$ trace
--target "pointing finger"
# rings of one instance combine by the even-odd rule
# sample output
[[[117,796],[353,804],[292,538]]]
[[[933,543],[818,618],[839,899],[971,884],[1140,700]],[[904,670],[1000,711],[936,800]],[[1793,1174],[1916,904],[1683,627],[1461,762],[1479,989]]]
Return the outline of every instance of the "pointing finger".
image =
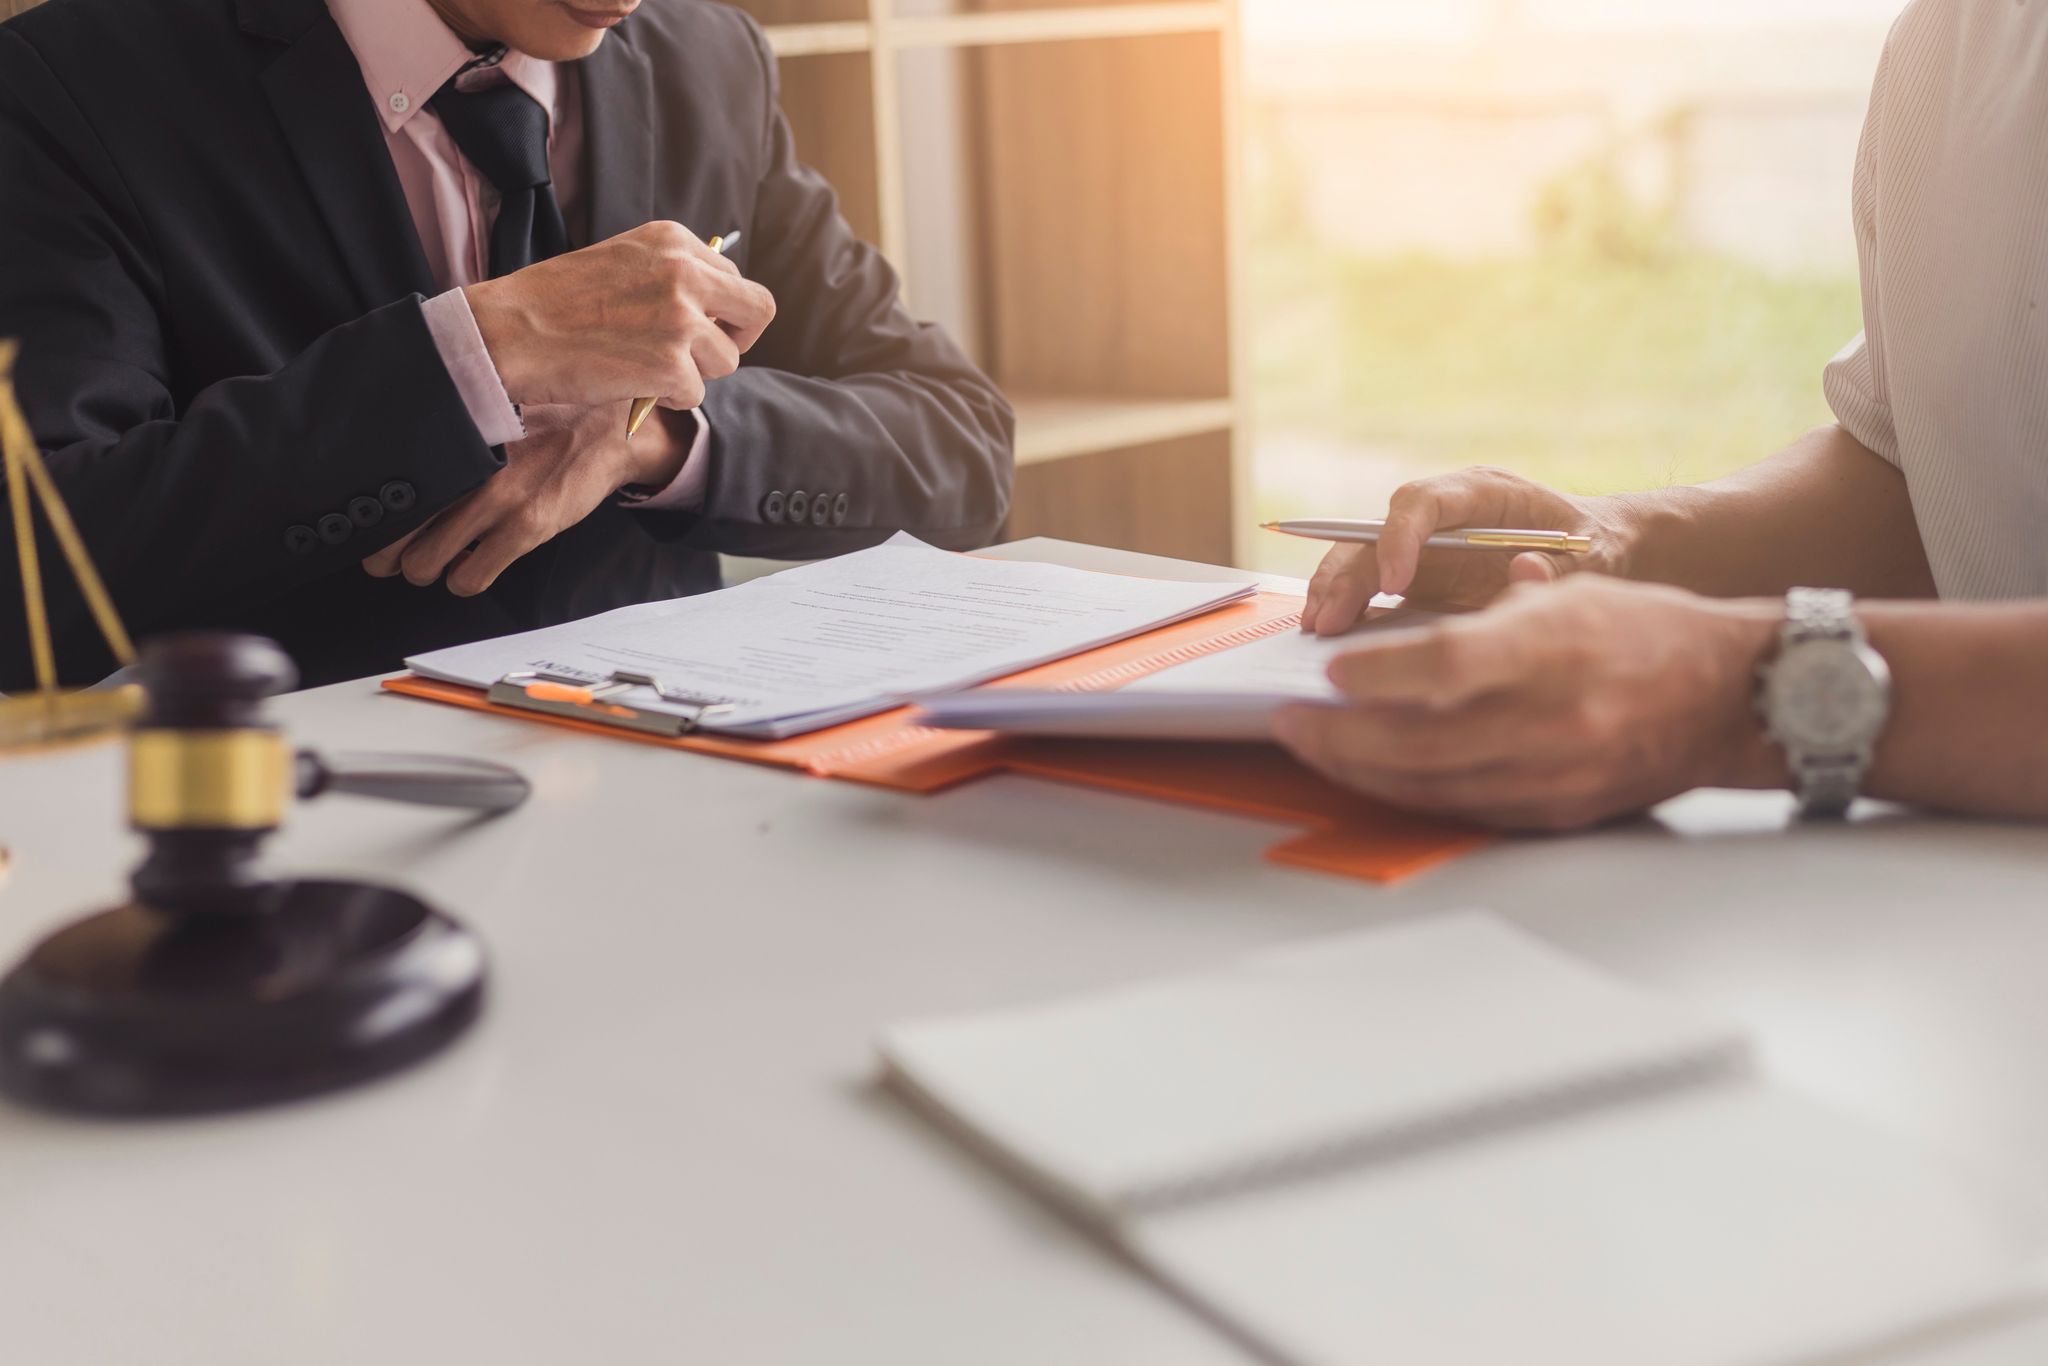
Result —
[[[1311,583],[1303,614],[1303,630],[1327,635],[1338,634],[1354,625],[1378,588],[1377,560],[1370,545],[1347,544],[1333,547],[1324,559]]]

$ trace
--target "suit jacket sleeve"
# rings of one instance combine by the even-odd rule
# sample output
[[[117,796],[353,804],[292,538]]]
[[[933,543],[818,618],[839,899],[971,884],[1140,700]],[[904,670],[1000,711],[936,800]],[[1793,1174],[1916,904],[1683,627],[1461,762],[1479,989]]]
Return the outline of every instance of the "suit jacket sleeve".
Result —
[[[916,323],[901,306],[899,278],[876,249],[858,239],[841,216],[830,184],[797,160],[791,133],[777,100],[773,56],[750,21],[755,49],[767,73],[763,172],[749,231],[748,272],[776,295],[778,315],[736,374],[710,384],[704,406],[713,440],[705,507],[684,534],[722,552],[773,557],[813,558],[872,545],[901,529],[953,549],[986,545],[1006,517],[1013,470],[1014,418],[1001,393],[938,327]],[[770,516],[794,491],[846,502],[846,519],[796,526]]]
[[[403,298],[319,337],[272,372],[231,378],[180,398],[162,321],[164,289],[141,216],[86,120],[27,39],[0,28],[0,332],[23,342],[14,383],[29,427],[132,634],[205,627],[324,575],[344,572],[489,476],[501,458],[482,442],[425,324],[418,297]],[[60,669],[68,682],[91,681],[112,666],[82,601],[46,534],[39,538]],[[11,523],[0,528],[0,688],[27,681],[25,630]],[[373,527],[355,530],[345,544],[306,544],[304,531],[366,496],[384,503]]]

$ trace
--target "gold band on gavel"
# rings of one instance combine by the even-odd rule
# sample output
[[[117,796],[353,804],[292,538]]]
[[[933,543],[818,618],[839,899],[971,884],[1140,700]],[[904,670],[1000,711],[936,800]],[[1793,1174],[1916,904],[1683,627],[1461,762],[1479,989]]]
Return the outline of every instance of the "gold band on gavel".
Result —
[[[291,756],[282,735],[274,731],[145,729],[133,732],[129,742],[131,823],[141,829],[269,829],[281,824],[291,788]]]

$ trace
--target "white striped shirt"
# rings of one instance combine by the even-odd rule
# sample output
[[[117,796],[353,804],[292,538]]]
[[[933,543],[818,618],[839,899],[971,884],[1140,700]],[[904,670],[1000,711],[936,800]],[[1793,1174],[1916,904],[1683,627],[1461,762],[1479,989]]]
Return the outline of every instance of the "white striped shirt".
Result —
[[[1928,560],[1943,598],[1983,599],[2048,596],[2048,0],[1915,0],[1897,21],[1880,62],[1855,171],[1853,205],[1861,268],[1864,332],[1827,366],[1823,384],[1837,419],[1850,434],[1904,471]]]

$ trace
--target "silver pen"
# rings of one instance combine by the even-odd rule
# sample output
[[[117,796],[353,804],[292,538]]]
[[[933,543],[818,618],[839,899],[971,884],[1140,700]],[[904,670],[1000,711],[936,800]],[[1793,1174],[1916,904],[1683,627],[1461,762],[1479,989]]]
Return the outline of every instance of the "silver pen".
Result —
[[[1533,550],[1577,554],[1591,553],[1591,538],[1587,535],[1548,530],[1489,528],[1462,528],[1439,532],[1426,538],[1425,547],[1438,549]],[[1333,542],[1376,543],[1384,530],[1385,520],[1310,519],[1261,523],[1263,529],[1290,535]]]

